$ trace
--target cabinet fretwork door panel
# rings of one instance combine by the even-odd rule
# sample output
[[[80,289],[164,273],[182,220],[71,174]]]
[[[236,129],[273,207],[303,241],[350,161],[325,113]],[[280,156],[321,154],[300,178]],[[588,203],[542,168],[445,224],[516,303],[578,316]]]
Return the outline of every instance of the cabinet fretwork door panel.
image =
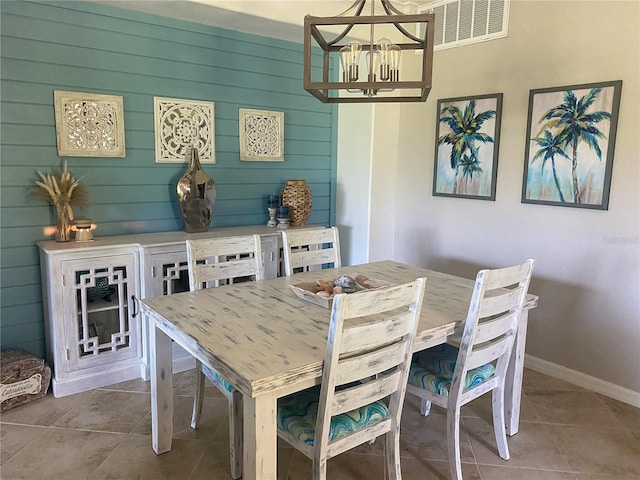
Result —
[[[161,265],[163,290],[162,295],[168,295],[182,292],[189,291],[188,266],[187,261],[172,261],[174,262],[164,263]]]
[[[69,369],[74,370],[130,358],[137,356],[139,344],[137,323],[138,319],[134,317],[135,263],[133,255],[122,255],[64,262],[63,269],[64,293],[67,297],[64,302],[65,308],[70,309],[66,317],[75,321],[65,323],[66,348],[69,359]]]

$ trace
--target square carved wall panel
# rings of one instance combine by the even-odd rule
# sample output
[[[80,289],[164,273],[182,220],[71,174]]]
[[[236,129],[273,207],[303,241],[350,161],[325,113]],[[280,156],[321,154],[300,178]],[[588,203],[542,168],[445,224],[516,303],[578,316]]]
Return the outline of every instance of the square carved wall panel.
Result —
[[[125,142],[123,112],[123,97],[119,96],[95,94],[83,92],[74,92],[54,90],[54,102],[56,125],[57,148],[59,156],[106,157],[125,157]]]
[[[184,162],[186,148],[193,146],[198,150],[200,163],[215,163],[214,128],[214,102],[208,102],[158,97],[154,97],[155,154],[157,163],[174,162]]]
[[[284,112],[269,111],[246,109],[239,109],[239,118],[240,161],[284,161]]]

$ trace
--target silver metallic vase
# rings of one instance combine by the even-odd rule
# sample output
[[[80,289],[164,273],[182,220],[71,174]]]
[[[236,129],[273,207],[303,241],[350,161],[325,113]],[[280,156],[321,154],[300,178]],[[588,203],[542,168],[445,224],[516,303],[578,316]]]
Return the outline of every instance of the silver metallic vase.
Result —
[[[216,188],[214,180],[205,173],[202,169],[200,163],[197,149],[193,147],[189,147],[185,154],[185,159],[188,163],[187,169],[177,183],[177,189],[178,201],[184,221],[184,230],[188,233],[207,232],[211,220],[216,198]]]

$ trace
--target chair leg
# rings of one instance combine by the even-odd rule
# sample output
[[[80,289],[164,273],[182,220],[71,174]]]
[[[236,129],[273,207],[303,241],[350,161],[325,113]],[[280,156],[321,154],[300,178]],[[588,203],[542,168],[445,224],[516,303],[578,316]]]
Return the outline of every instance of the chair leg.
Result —
[[[326,454],[321,457],[321,458],[314,456],[312,467],[312,476],[313,480],[326,480],[327,462]]]
[[[205,377],[202,371],[201,361],[196,360],[196,379],[194,399],[193,410],[192,414],[191,427],[196,430],[197,424],[200,418],[203,404],[204,392],[204,387]]]
[[[492,391],[492,402],[493,420],[495,437],[500,457],[505,460],[510,460],[510,455],[507,440],[505,423],[504,404],[504,384],[503,384]]]
[[[454,480],[463,480],[460,453],[460,409],[459,406],[455,408],[448,407],[447,418],[447,429],[448,451],[451,479]]]
[[[230,464],[231,476],[234,480],[238,479],[242,476],[243,444],[243,409],[242,394],[236,390],[232,392],[231,400],[229,402],[229,424],[230,446]]]
[[[387,480],[401,480],[401,465],[400,460],[399,429],[397,426],[396,429],[388,432],[385,435],[385,456],[387,475]]]
[[[426,416],[429,414],[431,406],[431,402],[430,401],[425,399],[421,399],[421,414],[422,416]]]

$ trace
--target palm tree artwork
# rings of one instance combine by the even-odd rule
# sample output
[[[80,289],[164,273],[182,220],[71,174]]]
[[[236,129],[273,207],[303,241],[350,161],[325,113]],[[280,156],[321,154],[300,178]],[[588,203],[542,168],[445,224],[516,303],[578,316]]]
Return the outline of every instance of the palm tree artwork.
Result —
[[[530,109],[526,178],[526,199],[538,203],[555,203],[588,208],[601,208],[607,198],[611,172],[612,136],[616,132],[612,123],[619,104],[619,85],[594,85],[583,88],[568,88],[554,91],[544,90],[531,92]],[[534,128],[532,119],[538,118]],[[538,131],[533,136],[531,131]]]
[[[493,199],[495,194],[495,173],[497,157],[497,136],[502,93],[480,97],[440,100],[438,103],[439,121],[434,184],[434,195],[447,195],[486,199]]]

